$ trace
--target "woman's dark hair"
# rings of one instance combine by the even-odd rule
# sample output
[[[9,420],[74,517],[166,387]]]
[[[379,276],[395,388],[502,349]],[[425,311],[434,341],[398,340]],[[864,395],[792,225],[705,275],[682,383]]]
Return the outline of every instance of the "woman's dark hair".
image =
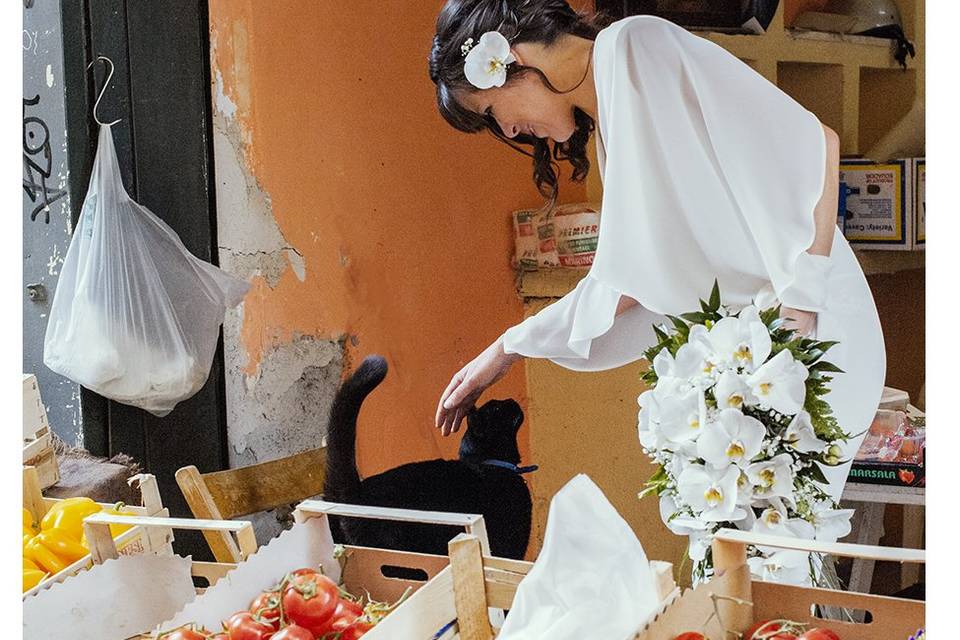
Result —
[[[550,46],[561,36],[568,34],[594,40],[602,25],[603,17],[576,13],[565,0],[448,0],[440,13],[429,61],[430,75],[436,86],[438,109],[446,121],[458,130],[471,133],[487,130],[504,143],[533,159],[533,177],[538,189],[551,206],[557,201],[559,161],[567,161],[573,166],[572,179],[579,182],[585,179],[590,165],[587,155],[587,144],[595,126],[594,119],[577,107],[574,111],[575,131],[566,142],[551,144],[550,140],[521,133],[508,139],[493,117],[469,110],[458,102],[457,94],[477,90],[464,75],[464,57],[460,48],[469,37],[478,40],[486,31],[498,31],[510,41],[512,46],[528,42]],[[537,73],[548,89],[560,94],[540,69],[514,64],[507,66],[507,80],[525,73]]]

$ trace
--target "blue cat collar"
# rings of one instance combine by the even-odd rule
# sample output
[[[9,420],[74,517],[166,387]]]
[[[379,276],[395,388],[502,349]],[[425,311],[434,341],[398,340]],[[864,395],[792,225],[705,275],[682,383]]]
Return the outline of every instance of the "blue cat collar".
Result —
[[[512,471],[518,474],[524,474],[533,472],[538,470],[538,465],[533,465],[520,467],[512,463],[500,460],[484,460],[482,464],[504,468]]]

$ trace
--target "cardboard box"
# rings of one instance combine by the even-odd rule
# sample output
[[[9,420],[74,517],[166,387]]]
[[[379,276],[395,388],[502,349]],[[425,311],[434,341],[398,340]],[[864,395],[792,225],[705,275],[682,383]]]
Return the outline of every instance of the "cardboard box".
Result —
[[[883,409],[879,410],[853,461],[848,477],[849,482],[906,487],[925,487],[925,415],[909,404],[906,411]]]
[[[519,210],[512,213],[515,244],[515,267],[524,270],[537,270],[538,243],[535,214],[535,210]]]
[[[840,159],[840,181],[846,185],[844,220],[844,233],[851,245],[856,248],[866,249],[911,250],[913,246],[913,161],[909,159],[896,159],[882,164],[870,160]]]
[[[925,158],[915,158],[913,161],[913,168],[912,172],[913,182],[913,191],[914,195],[913,202],[914,213],[913,234],[913,245],[914,249],[922,250],[925,249]]]
[[[554,230],[556,238],[556,246],[560,265],[564,267],[588,267],[593,264],[598,242],[600,218],[599,208],[587,203],[558,206],[553,212]]]

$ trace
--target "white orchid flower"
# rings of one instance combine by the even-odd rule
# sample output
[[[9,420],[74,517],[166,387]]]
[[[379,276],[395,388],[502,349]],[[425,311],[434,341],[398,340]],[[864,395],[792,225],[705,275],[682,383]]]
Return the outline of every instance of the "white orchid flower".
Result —
[[[771,408],[782,414],[791,415],[798,413],[803,406],[806,392],[805,382],[809,374],[807,368],[793,357],[789,350],[784,349],[749,376],[746,381],[757,398],[760,406],[765,409]]]
[[[772,459],[752,464],[747,468],[747,473],[753,488],[754,499],[768,499],[776,497],[792,498],[794,475],[791,456],[785,453],[776,456]]]
[[[693,380],[703,375],[704,359],[706,352],[701,344],[689,341],[678,349],[674,358],[665,347],[658,353],[652,364],[658,378],[675,378],[687,381]]]
[[[736,409],[725,409],[719,412],[717,420],[704,429],[697,443],[698,455],[713,466],[720,469],[726,468],[730,463],[746,468],[750,463],[751,459],[761,451],[766,430],[759,420],[745,415]]]
[[[770,506],[765,509],[756,520],[753,531],[761,533],[776,535],[784,535],[784,531],[786,523],[789,518],[786,509],[780,504],[776,506]]]
[[[746,376],[741,375],[732,370],[727,370],[722,373],[713,389],[713,393],[716,400],[718,409],[740,409],[746,405],[755,405],[757,401],[746,381]]]
[[[704,392],[691,388],[686,393],[673,395],[659,401],[659,428],[664,438],[670,442],[678,444],[695,440],[701,436],[706,420],[706,408]]]
[[[764,510],[756,521],[753,527],[754,532],[785,537],[791,537],[812,540],[815,536],[815,530],[812,524],[799,517],[789,518],[786,511],[782,506],[778,507],[772,506]],[[763,553],[767,555],[777,552],[778,548],[763,546],[756,547]]]
[[[696,370],[696,379],[702,384],[708,386],[717,380],[724,367],[723,360],[714,350],[709,337],[709,330],[705,325],[696,324],[691,326],[686,346],[690,346],[698,358]]]
[[[693,562],[699,562],[705,559],[707,550],[709,549],[713,538],[712,532],[707,529],[698,531],[694,531],[688,534],[688,555]]]
[[[638,403],[640,407],[638,414],[638,432],[641,445],[645,448],[652,451],[660,448],[661,441],[659,429],[659,421],[658,417],[659,403],[653,390],[647,390],[638,397]]]
[[[737,504],[743,507],[748,507],[749,516],[754,516],[752,508],[754,499],[753,486],[748,475],[745,470],[741,467],[739,476],[737,482],[738,493]]]
[[[852,529],[851,522],[851,518],[854,513],[854,509],[842,509],[825,508],[813,511],[813,526],[815,530],[815,536],[817,540],[834,542],[850,534]]]
[[[770,353],[772,345],[769,331],[760,319],[756,307],[748,306],[741,311],[737,317],[726,317],[717,322],[707,332],[691,330],[689,341],[704,346],[713,357],[713,361],[725,368],[744,368],[751,372],[765,362]]]
[[[802,410],[793,417],[784,434],[783,438],[788,447],[792,448],[799,453],[821,452],[828,444],[816,437],[809,413]]]
[[[797,585],[807,585],[811,584],[809,552],[790,550],[780,550],[768,556],[761,556],[747,559],[752,573],[757,579],[768,582],[774,582]]]
[[[659,504],[661,517],[663,522],[671,532],[677,535],[687,535],[693,531],[701,531],[709,526],[701,520],[693,518],[688,515],[677,515],[681,512],[681,507],[677,502],[675,497],[666,493],[661,495]]]
[[[465,57],[464,68],[464,73],[468,81],[479,89],[487,89],[495,86],[500,88],[505,83],[507,74],[507,66],[516,61],[510,49],[510,43],[503,35],[496,31],[488,31],[481,36],[478,43],[470,48]]]
[[[683,500],[698,514],[700,519],[708,522],[723,521],[737,521],[746,516],[744,510],[737,507],[737,479],[739,475],[739,468],[733,465],[724,470],[717,470],[698,465],[691,465],[685,469],[678,479],[678,490]]]

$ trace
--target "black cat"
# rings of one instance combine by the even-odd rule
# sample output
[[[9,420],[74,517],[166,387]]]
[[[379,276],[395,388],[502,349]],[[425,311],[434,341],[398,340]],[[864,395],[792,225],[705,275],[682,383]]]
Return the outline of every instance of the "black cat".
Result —
[[[411,463],[362,480],[355,464],[355,442],[357,419],[363,399],[386,377],[387,363],[381,356],[369,356],[339,389],[332,406],[327,442],[327,470],[324,499],[332,502],[433,511],[478,514],[484,515],[492,555],[522,560],[526,551],[531,527],[532,505],[530,492],[521,474],[536,468],[517,468],[521,460],[515,438],[523,420],[523,412],[514,400],[492,400],[467,415],[467,428],[461,441],[458,461],[440,459]],[[330,518],[335,541],[347,544],[446,555],[448,540],[464,530],[454,527],[349,518]],[[382,443],[386,446],[402,446],[402,443]]]

